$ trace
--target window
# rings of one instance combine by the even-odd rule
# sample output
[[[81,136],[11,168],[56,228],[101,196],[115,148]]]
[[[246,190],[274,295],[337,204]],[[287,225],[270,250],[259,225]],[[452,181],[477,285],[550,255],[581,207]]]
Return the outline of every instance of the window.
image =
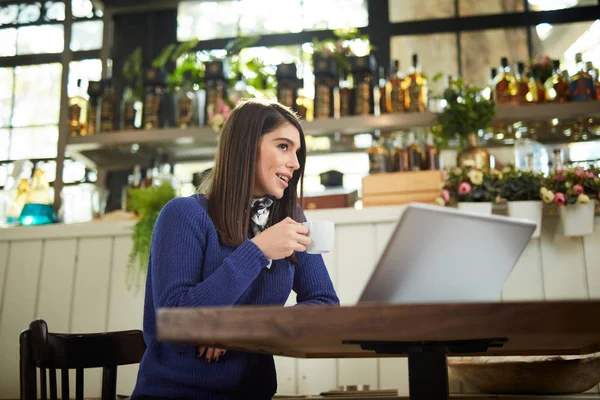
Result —
[[[470,16],[490,14],[500,14],[521,12],[525,11],[523,0],[483,0],[485,1],[477,0],[459,0],[459,16]],[[548,0],[542,0],[540,1],[548,2]]]
[[[367,0],[238,0],[236,1],[220,1],[216,2],[188,1],[180,2],[178,10],[178,41],[185,41],[193,39],[207,40],[219,38],[228,38],[243,35],[259,35],[279,33],[294,33],[305,31],[346,28],[351,27],[365,27],[368,23]]]
[[[530,11],[543,11],[563,9],[575,7],[590,6],[598,5],[598,0],[528,0]]]
[[[424,6],[424,3],[420,0],[404,0],[400,1],[396,0],[389,0],[389,18],[390,22],[403,22],[419,20],[454,17],[455,13],[454,0],[440,0],[436,2],[435,6]]]

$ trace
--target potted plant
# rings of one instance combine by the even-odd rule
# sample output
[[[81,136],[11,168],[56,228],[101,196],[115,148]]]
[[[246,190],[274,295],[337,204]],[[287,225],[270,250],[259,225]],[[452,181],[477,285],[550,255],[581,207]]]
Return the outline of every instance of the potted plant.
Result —
[[[508,201],[508,215],[512,217],[526,219],[530,220],[536,223],[537,227],[532,236],[534,239],[540,236],[542,221],[543,202],[541,196],[542,175],[532,171],[523,171],[512,167],[506,169],[501,177],[500,192],[500,197]]]
[[[146,274],[148,265],[152,234],[155,222],[160,212],[166,203],[175,197],[175,191],[173,187],[170,183],[164,183],[159,186],[153,186],[145,188],[128,188],[128,208],[132,211],[138,214],[139,218],[133,229],[131,239],[132,237],[133,246],[130,252],[127,267],[127,283],[130,288],[134,283],[137,290],[139,289],[142,279]]]
[[[498,194],[500,173],[495,170],[485,170],[469,165],[463,168],[455,167],[446,172],[445,184],[441,195],[436,201],[437,204],[457,203],[458,209],[468,212],[483,214],[492,214],[492,203]]]
[[[559,209],[560,219],[564,236],[581,236],[590,234],[594,232],[594,224],[595,202],[599,194],[600,185],[599,170],[596,168],[580,168],[560,169],[551,172],[544,182],[541,188],[541,196],[545,203],[554,203]]]
[[[448,88],[444,91],[443,95],[446,105],[438,117],[439,128],[438,133],[443,143],[453,139],[458,139],[461,150],[457,156],[457,165],[461,167],[465,166],[465,161],[472,161],[477,168],[490,168],[490,156],[487,151],[478,147],[478,132],[487,128],[495,114],[495,104],[484,98],[481,94],[480,88],[466,83],[460,78],[456,80],[451,80]]]

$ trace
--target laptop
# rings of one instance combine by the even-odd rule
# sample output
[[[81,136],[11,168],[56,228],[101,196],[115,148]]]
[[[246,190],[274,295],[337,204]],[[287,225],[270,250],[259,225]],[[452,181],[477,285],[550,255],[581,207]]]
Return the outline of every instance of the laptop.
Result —
[[[421,303],[492,302],[498,300],[504,284],[526,246],[536,227],[535,222],[501,216],[472,214],[450,208],[411,202],[402,215],[363,292],[357,303],[381,302],[386,303]]]

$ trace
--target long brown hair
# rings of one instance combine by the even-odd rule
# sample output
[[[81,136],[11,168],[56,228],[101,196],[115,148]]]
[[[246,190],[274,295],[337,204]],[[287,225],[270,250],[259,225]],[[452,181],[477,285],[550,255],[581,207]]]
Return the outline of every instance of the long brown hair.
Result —
[[[253,99],[240,104],[232,111],[221,132],[213,169],[200,187],[199,192],[204,193],[208,201],[208,212],[224,244],[235,247],[247,239],[255,178],[258,146],[261,136],[289,123],[298,129],[300,137],[300,147],[297,152],[299,167],[293,174],[281,199],[275,199],[270,215],[270,225],[273,225],[288,217],[302,223],[302,218],[297,209],[298,198],[297,193],[298,184],[300,184],[300,205],[303,198],[303,178],[306,155],[306,147],[304,135],[300,121],[293,111],[279,103]],[[291,261],[296,262],[292,254]]]

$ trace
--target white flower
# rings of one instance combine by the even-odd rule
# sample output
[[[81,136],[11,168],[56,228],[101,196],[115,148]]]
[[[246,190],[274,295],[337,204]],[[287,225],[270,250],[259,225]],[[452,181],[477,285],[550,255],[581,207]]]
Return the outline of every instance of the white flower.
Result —
[[[589,204],[590,202],[590,201],[589,197],[585,194],[580,194],[577,199],[577,203],[580,204]]]
[[[434,203],[439,206],[445,206],[445,203],[443,199],[439,196],[435,198]]]
[[[472,170],[468,172],[468,177],[472,184],[477,185],[481,185],[483,182],[483,173],[480,171],[476,170]]]
[[[542,196],[546,193],[550,191],[545,187],[541,187],[540,190],[540,195],[542,195]]]
[[[543,202],[547,204],[549,204],[553,202],[555,196],[553,192],[547,189],[546,188],[545,192],[541,193]]]
[[[475,166],[475,162],[474,160],[466,159],[468,160],[463,160],[462,165],[463,163],[463,167],[473,167]]]
[[[572,182],[566,181],[565,183],[565,187],[567,188],[571,188],[573,186]]]
[[[511,171],[511,167],[507,166],[503,168],[503,172],[506,173],[512,172]]]

